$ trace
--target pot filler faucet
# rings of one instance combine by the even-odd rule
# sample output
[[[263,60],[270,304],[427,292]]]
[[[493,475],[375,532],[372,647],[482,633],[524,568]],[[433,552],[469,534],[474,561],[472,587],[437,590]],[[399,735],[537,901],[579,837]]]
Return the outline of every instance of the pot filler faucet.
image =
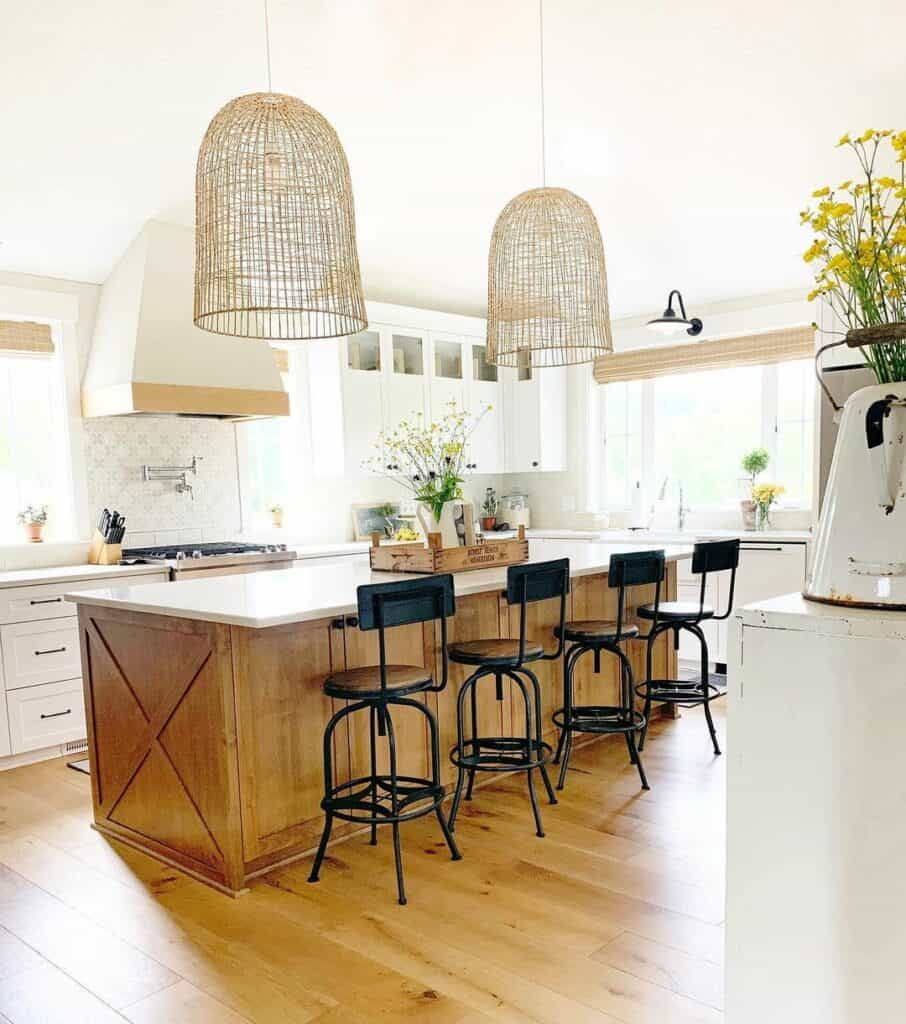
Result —
[[[147,464],[142,466],[142,480],[146,482],[166,480],[176,481],[175,491],[179,494],[188,493],[191,499],[194,500],[194,491],[192,485],[187,482],[187,474],[191,472],[195,476],[198,470],[198,463],[203,459],[193,455],[191,462],[188,466],[152,466]]]

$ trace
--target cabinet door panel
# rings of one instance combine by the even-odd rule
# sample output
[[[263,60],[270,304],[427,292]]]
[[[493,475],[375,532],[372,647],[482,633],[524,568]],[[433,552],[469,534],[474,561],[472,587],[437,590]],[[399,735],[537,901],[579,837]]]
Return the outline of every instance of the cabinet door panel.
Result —
[[[343,395],[344,463],[347,474],[353,476],[370,475],[370,471],[362,466],[364,462],[379,453],[375,446],[379,434],[383,428],[384,418],[383,386],[380,372],[346,368],[343,374]]]
[[[329,623],[322,621],[261,630],[232,628],[232,639],[240,730],[238,736],[244,855],[248,861],[290,845],[318,839],[324,821],[319,802],[323,795],[322,735],[337,705],[321,691],[325,676],[342,666],[342,631],[338,650]],[[339,779],[348,778],[348,743],[345,733],[338,736],[334,754]]]

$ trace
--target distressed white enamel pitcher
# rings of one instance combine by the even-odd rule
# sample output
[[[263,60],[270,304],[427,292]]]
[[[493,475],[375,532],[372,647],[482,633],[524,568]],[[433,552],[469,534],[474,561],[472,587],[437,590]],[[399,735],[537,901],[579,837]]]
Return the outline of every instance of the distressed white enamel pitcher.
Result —
[[[804,596],[812,600],[853,606],[906,609],[906,382],[870,386],[853,393],[845,403],[809,570]]]

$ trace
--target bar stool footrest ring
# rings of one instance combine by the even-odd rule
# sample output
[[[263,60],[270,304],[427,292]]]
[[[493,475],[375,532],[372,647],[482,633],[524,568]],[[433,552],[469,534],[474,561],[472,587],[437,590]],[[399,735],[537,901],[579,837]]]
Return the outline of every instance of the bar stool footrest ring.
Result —
[[[553,755],[553,747],[546,741],[528,740],[524,737],[475,737],[464,741],[463,745],[465,752],[460,758],[458,746],[452,747],[450,753],[451,762],[458,768],[491,772],[510,772],[523,771],[549,763]]]
[[[689,707],[694,707],[705,703],[706,698],[700,681],[660,679],[642,682],[635,687],[636,695],[643,699],[649,698],[654,702],[666,703]],[[707,686],[709,700],[724,696],[724,692],[714,684],[709,682]]]
[[[445,799],[445,789],[427,778],[396,775],[397,809],[395,815],[390,802],[392,798],[392,777],[388,775],[378,775],[372,780],[371,776],[360,777],[340,783],[332,787],[328,794],[321,802],[321,809],[339,819],[362,825],[383,824],[406,821],[432,813]]]
[[[570,711],[570,720],[568,725],[565,719],[565,708],[559,708],[552,713],[552,720],[559,729],[575,732],[610,734],[616,734],[641,731],[646,725],[645,716],[640,712],[617,706],[573,706]]]

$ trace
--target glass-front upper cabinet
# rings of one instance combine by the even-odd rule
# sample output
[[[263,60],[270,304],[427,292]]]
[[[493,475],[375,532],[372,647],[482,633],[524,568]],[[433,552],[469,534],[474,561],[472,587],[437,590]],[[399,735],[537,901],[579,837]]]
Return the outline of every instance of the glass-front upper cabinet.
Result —
[[[374,372],[381,371],[380,333],[376,331],[366,330],[347,338],[347,369]]]
[[[473,380],[480,383],[496,383],[498,380],[498,367],[487,362],[487,350],[485,345],[473,344],[471,347],[472,352]]]
[[[422,376],[424,372],[424,340],[420,337],[393,333],[391,338],[392,352],[392,369],[394,374],[410,376]]]
[[[463,380],[463,345],[459,342],[436,339],[434,343],[434,377],[452,380]]]

